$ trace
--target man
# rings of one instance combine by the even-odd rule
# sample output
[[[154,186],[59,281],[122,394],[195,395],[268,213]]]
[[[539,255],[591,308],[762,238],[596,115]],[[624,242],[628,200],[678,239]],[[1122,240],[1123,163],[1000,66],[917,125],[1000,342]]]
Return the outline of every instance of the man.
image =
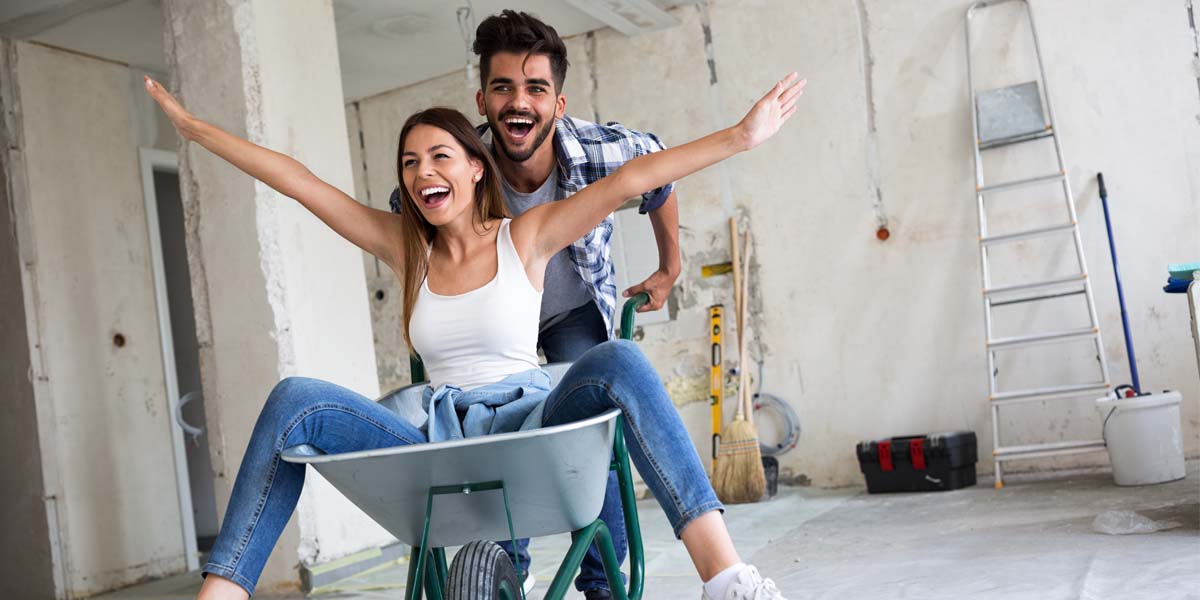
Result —
[[[505,200],[515,216],[537,205],[567,198],[635,157],[664,148],[654,135],[629,130],[614,123],[604,126],[565,116],[566,98],[561,94],[568,64],[566,48],[555,29],[526,13],[506,10],[479,23],[473,49],[480,58],[481,88],[477,93],[478,112],[488,120],[478,131],[490,146],[503,177]],[[617,304],[613,265],[608,252],[613,220],[609,217],[584,237],[554,257],[546,268],[539,340],[539,345],[549,362],[572,361],[611,336]],[[660,310],[680,272],[677,201],[671,184],[641,196],[640,212],[649,214],[658,247],[660,268],[647,279],[623,292],[628,297],[644,291],[651,299],[640,311]],[[611,474],[601,516],[612,534],[619,561],[624,561],[627,543],[623,516],[615,474]],[[584,561],[575,586],[590,600],[611,597],[598,551],[593,546]],[[520,540],[520,569],[528,570],[527,540]]]

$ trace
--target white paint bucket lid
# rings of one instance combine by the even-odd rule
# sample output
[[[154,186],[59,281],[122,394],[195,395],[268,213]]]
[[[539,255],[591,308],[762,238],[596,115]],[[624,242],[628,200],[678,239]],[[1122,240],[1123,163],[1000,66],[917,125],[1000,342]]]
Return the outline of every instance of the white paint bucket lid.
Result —
[[[1152,408],[1160,406],[1177,405],[1181,402],[1181,394],[1177,391],[1166,390],[1162,392],[1153,392],[1128,398],[1120,398],[1104,397],[1096,400],[1096,405],[1099,410],[1106,411],[1113,408],[1124,411]]]

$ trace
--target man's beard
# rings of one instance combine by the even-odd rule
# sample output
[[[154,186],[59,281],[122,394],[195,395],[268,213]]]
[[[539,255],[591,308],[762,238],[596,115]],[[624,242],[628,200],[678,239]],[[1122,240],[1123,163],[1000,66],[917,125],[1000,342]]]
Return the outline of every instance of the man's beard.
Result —
[[[500,128],[505,126],[501,123],[493,122],[489,117],[489,124],[493,131],[493,139],[510,162],[520,163],[529,159],[536,150],[540,148],[548,136],[554,122],[553,119],[546,122],[536,136],[533,142],[528,149],[522,152],[517,152],[509,148],[505,142],[504,135],[507,131]]]

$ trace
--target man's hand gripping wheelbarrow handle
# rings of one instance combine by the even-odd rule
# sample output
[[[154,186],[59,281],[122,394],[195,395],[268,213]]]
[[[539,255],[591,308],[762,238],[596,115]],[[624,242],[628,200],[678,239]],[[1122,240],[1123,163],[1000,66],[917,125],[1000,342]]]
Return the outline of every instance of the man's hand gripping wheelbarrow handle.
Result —
[[[650,298],[646,292],[641,292],[627,300],[623,306],[621,319],[620,332],[621,339],[631,340],[634,329],[634,322],[637,308],[641,307],[649,302]]]

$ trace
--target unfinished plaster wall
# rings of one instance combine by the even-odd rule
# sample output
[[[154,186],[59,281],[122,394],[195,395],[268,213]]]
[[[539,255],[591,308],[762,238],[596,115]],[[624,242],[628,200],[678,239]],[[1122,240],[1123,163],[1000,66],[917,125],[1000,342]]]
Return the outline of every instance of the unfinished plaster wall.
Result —
[[[0,407],[0,472],[5,474],[5,485],[0,492],[0,513],[6,517],[0,523],[0,539],[24,541],[0,545],[0,597],[50,598],[55,596],[55,573],[45,495],[46,489],[43,473],[42,441],[39,434],[30,332],[25,309],[25,291],[18,229],[17,196],[24,196],[24,162],[21,152],[19,109],[9,59],[15,56],[15,46],[7,40],[0,40],[0,144],[6,150],[0,156],[0,308]]]
[[[130,73],[127,67],[19,41],[14,54],[25,195],[21,242],[38,357],[31,374],[39,381],[37,401],[42,424],[42,461],[48,461],[55,480],[46,482],[56,525],[43,539],[61,544],[62,595],[83,596],[185,568],[170,433],[145,216],[133,123]]]
[[[764,390],[790,401],[803,422],[799,447],[780,459],[785,475],[794,481],[836,486],[861,481],[852,448],[859,439],[924,431],[968,429],[979,432],[982,458],[992,449],[987,389],[963,28],[967,0],[844,1],[714,0],[710,9],[692,6],[674,10],[681,26],[631,38],[607,29],[569,40],[568,113],[652,131],[673,145],[733,123],[778,78],[795,69],[810,80],[798,114],[783,132],[761,148],[679,182],[683,272],[671,300],[678,310],[672,323],[646,326],[642,347],[656,364],[702,455],[708,453],[707,306],[732,303],[729,279],[700,277],[700,266],[729,259],[723,183],[731,190],[733,211],[748,218],[756,239],[752,320],[764,369]],[[1036,17],[1096,297],[1113,382],[1129,380],[1094,174],[1107,173],[1125,283],[1144,386],[1182,389],[1186,452],[1200,454],[1200,397],[1183,298],[1160,293],[1166,265],[1200,255],[1195,229],[1200,220],[1200,114],[1186,11],[1174,2],[1132,5],[1113,0],[1095,4],[1086,14],[1057,3],[1037,3]],[[407,113],[435,103],[473,109],[473,95],[458,72],[359,102],[371,203],[383,207],[393,184],[394,137]],[[1100,419],[1088,400],[1002,413],[1005,444],[1098,438]],[[1002,35],[984,40],[983,56],[1007,59],[979,85],[995,87],[1032,79],[1022,67],[1030,46],[1013,15],[1001,15],[988,25]],[[1095,353],[1069,345],[1066,351],[1000,361],[1002,376],[1042,381],[1093,374]],[[1008,271],[1037,280],[1071,266],[1069,247],[1028,242],[997,258]],[[1062,197],[1044,189],[998,199],[995,226],[1030,227],[1063,217],[1044,206]],[[1053,154],[1042,145],[1027,158],[1007,149],[989,157],[988,181],[1053,170]],[[1052,304],[1023,315],[1001,317],[1005,324],[1043,330],[1067,327],[1076,305]],[[376,310],[377,356],[400,352],[378,332],[398,330],[398,308]],[[1009,464],[1017,469],[1105,464],[1100,454]],[[885,220],[893,236],[880,243],[874,231]],[[711,35],[715,72],[711,72],[705,52],[706,34]],[[720,85],[713,109],[711,75]]]
[[[773,78],[794,68],[811,80],[796,123],[765,148],[731,162],[737,199],[750,215],[758,240],[759,309],[754,320],[766,350],[766,388],[792,401],[806,426],[800,447],[783,461],[784,467],[820,483],[849,483],[859,479],[850,448],[857,439],[908,432],[966,428],[980,432],[984,457],[990,449],[976,235],[962,31],[966,2],[915,3],[719,2],[712,7],[712,32],[725,115],[731,122]],[[1129,197],[1118,214],[1129,299],[1135,310],[1135,340],[1160,358],[1142,361],[1143,378],[1198,397],[1186,337],[1172,334],[1168,323],[1186,322],[1182,304],[1158,291],[1166,262],[1197,253],[1196,145],[1196,98],[1189,79],[1186,37],[1153,36],[1150,30],[1186,32],[1186,15],[1163,4],[1134,10],[1122,3],[1100,4],[1083,20],[1064,8],[1042,3],[1038,14],[1048,69],[1093,276],[1114,381],[1127,380],[1102,226],[1092,180],[1097,169],[1120,174],[1128,189],[1154,201],[1153,210]],[[600,114],[609,119],[654,103],[641,101],[646,86],[623,86],[654,44],[665,50],[692,43],[683,37],[700,35],[686,24],[644,47],[609,32],[598,34],[599,92],[614,91],[610,103],[598,102]],[[1005,414],[1006,444],[1097,437],[1099,419],[1086,400],[1071,407]],[[1038,278],[1070,255],[1030,244],[1013,267]],[[692,203],[694,177],[680,185],[682,224],[696,223],[719,208]],[[1022,365],[1036,378],[1086,369],[1091,358],[1083,352],[1066,364]],[[997,157],[1007,175],[1051,170],[1010,155]],[[671,348],[701,348],[704,333],[686,334],[667,335]],[[1197,453],[1195,400],[1184,412],[1189,453]],[[1052,306],[1027,323],[1050,329],[1068,313]],[[873,238],[879,199],[893,235],[885,244]],[[1114,64],[1138,75],[1100,90]],[[1103,463],[1101,454],[1040,465]],[[680,290],[685,299],[699,265],[691,264]],[[1010,219],[1009,226],[1034,226],[1033,213]],[[1019,35],[1021,30],[1001,20],[993,25]],[[655,363],[667,368],[666,352],[655,350]],[[674,90],[681,97],[696,97],[699,91]],[[678,66],[685,54],[662,59]],[[702,301],[691,313],[702,320]]]

